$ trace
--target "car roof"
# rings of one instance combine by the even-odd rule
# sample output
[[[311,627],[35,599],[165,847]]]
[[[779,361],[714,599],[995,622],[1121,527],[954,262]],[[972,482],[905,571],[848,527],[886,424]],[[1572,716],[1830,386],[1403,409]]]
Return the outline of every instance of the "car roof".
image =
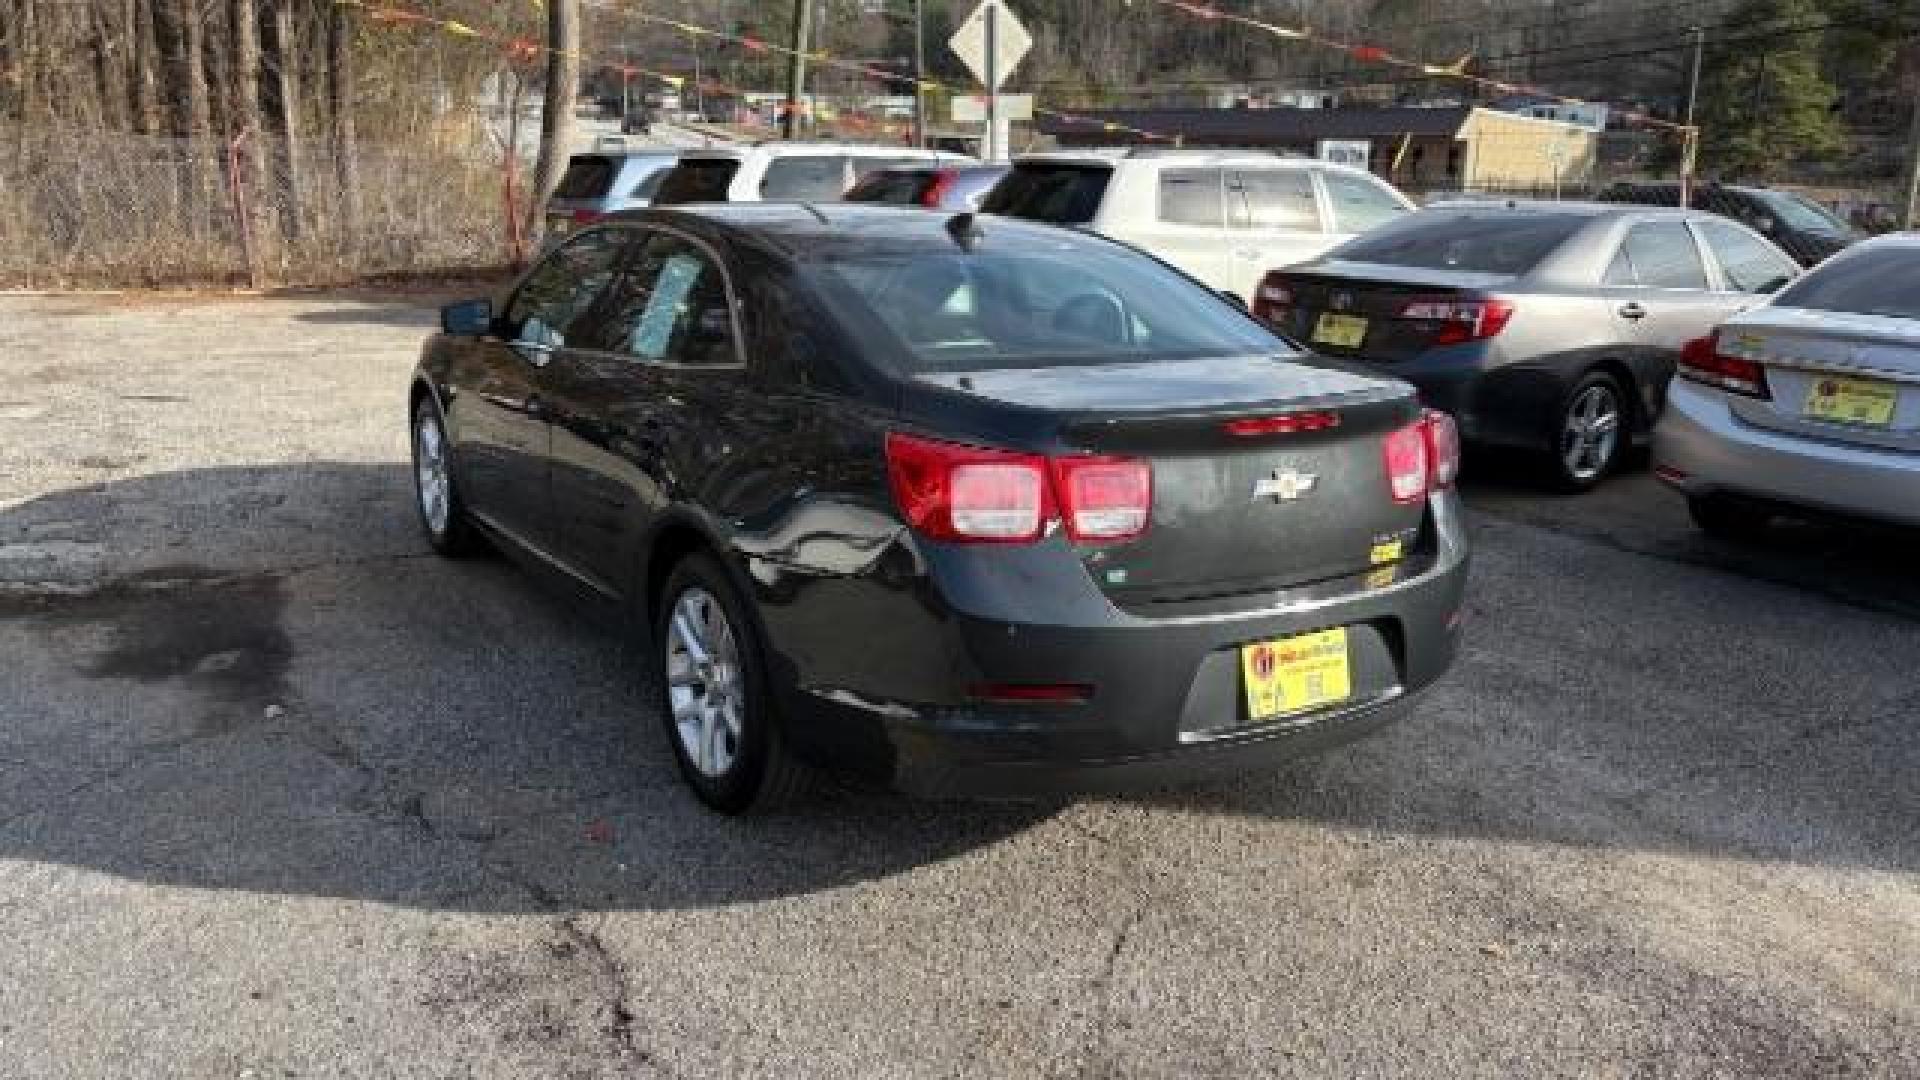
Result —
[[[1093,148],[1077,151],[1046,151],[1018,155],[1012,163],[1016,165],[1027,162],[1055,162],[1117,166],[1124,162],[1142,162],[1146,168],[1162,165],[1180,167],[1238,165],[1266,168],[1321,168],[1357,170],[1302,155],[1252,148],[1175,148],[1140,147],[1109,149]]]
[[[620,212],[605,220],[692,225],[755,240],[791,256],[810,255],[861,246],[925,248],[955,243],[947,227],[958,214],[930,213],[920,208],[871,203],[736,202],[687,204]],[[1019,219],[971,214],[985,244],[1005,237],[1017,243],[1078,244],[1103,248],[1115,246],[1112,241],[1092,234]]]
[[[1718,216],[1702,210],[1631,203],[1607,203],[1576,200],[1500,199],[1496,200],[1468,200],[1436,202],[1422,208],[1421,213],[1443,212],[1486,217],[1515,216],[1534,214],[1554,214],[1592,218],[1596,221],[1611,218],[1667,219],[1682,220],[1713,218]]]
[[[776,157],[793,155],[844,152],[904,158],[949,159],[970,162],[971,159],[923,148],[882,144],[820,141],[816,142],[792,142],[780,141],[737,146],[705,148],[685,151],[681,156],[683,160],[742,160],[758,156]]]

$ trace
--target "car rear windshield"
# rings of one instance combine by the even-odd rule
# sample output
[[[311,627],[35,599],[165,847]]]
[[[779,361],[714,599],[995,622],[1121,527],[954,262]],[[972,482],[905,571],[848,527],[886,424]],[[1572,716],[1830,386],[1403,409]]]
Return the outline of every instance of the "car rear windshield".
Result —
[[[617,160],[603,155],[576,155],[571,158],[564,174],[554,192],[553,198],[587,200],[600,199],[607,196],[618,168]]]
[[[1774,302],[1775,306],[1845,313],[1920,319],[1920,246],[1870,248],[1847,252],[1828,260],[1780,292]]]
[[[653,203],[665,205],[700,202],[723,202],[727,200],[729,186],[739,167],[738,161],[729,158],[683,159],[669,170],[653,196]]]
[[[1112,174],[1108,166],[1057,162],[1021,162],[989,194],[981,205],[984,212],[1055,224],[1083,224],[1093,221]]]
[[[1292,353],[1292,348],[1210,291],[1145,256],[1117,246],[1079,238],[1037,243],[1027,236],[997,244],[989,236],[970,252],[952,244],[875,247],[867,243],[817,253],[805,264],[860,340],[890,340],[902,367],[915,371],[970,371],[1006,368],[1093,366],[1146,360]]]
[[[917,205],[939,177],[939,171],[934,169],[915,170],[889,169],[870,173],[851,188],[846,196],[846,201],[909,205]]]
[[[1348,260],[1417,268],[1504,275],[1525,274],[1592,219],[1572,214],[1532,213],[1501,215],[1429,211],[1388,224],[1337,249],[1335,257]]]

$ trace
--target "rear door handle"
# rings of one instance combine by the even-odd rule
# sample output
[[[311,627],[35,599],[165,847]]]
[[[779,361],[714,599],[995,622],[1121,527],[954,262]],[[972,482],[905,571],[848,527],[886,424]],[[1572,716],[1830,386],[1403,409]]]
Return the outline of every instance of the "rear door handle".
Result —
[[[1619,315],[1630,320],[1638,320],[1647,316],[1647,310],[1637,302],[1627,302],[1618,309]]]

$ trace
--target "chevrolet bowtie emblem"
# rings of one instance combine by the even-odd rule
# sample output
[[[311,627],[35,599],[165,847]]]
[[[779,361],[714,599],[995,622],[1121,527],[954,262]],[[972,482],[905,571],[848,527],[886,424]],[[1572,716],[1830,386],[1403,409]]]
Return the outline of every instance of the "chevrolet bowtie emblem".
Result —
[[[1303,473],[1290,469],[1276,469],[1269,475],[1260,479],[1254,487],[1253,500],[1271,499],[1277,502],[1296,500],[1311,491],[1317,483],[1317,474]]]

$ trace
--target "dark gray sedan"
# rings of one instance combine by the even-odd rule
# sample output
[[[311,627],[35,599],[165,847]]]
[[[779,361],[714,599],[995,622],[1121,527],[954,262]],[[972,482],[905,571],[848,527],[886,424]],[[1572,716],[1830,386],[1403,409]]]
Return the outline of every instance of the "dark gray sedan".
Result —
[[[1365,362],[1417,384],[1427,405],[1452,413],[1470,443],[1541,451],[1559,487],[1579,492],[1600,483],[1616,465],[1626,444],[1645,442],[1661,412],[1682,345],[1783,286],[1800,271],[1792,259],[1751,229],[1711,213],[1635,206],[1508,202],[1435,206],[1382,227],[1313,261],[1269,273],[1255,296],[1254,314],[1321,353]]]

